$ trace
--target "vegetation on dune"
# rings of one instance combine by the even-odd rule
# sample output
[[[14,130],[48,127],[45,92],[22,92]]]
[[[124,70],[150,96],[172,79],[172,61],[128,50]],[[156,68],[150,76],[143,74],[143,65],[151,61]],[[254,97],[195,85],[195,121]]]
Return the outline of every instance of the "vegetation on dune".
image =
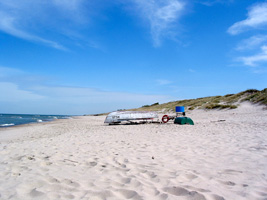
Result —
[[[201,109],[233,109],[237,108],[239,103],[246,102],[250,102],[254,104],[258,104],[267,106],[267,88],[265,88],[265,89],[261,91],[254,89],[249,89],[245,91],[235,94],[229,94],[222,96],[202,97],[204,98],[191,99],[176,101],[162,104],[156,103],[155,103],[151,105],[145,105],[140,108],[136,109],[131,109],[133,110],[146,111],[160,111],[164,109],[166,111],[175,111],[175,107],[178,106],[185,106],[188,110]]]
[[[158,101],[157,103],[155,103],[151,105],[146,105],[142,106],[142,108],[147,107],[156,106],[154,105],[159,105]]]
[[[264,105],[266,105],[267,107],[267,88],[263,89],[265,90],[252,92],[251,91],[251,95],[250,95],[244,99],[242,100],[245,101],[249,101],[253,103],[258,103]]]
[[[225,109],[229,108],[230,109],[234,109],[238,107],[237,105],[230,105],[216,104],[210,104],[204,107],[207,109]]]

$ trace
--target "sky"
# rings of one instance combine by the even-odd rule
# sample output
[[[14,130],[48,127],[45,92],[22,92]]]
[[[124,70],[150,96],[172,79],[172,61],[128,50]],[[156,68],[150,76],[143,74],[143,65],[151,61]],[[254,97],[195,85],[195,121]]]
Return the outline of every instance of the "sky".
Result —
[[[236,93],[249,89],[263,90],[267,85],[267,1],[247,0],[100,0],[93,1],[79,0],[0,0],[0,113],[81,115],[108,112],[120,109],[134,108],[155,103],[162,103],[178,100]]]

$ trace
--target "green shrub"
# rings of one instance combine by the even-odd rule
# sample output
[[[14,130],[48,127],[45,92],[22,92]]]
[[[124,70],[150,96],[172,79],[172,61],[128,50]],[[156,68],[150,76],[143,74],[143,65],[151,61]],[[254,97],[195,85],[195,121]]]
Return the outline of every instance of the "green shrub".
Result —
[[[220,103],[220,100],[216,100],[212,101],[212,102],[216,104]]]
[[[208,109],[235,109],[238,107],[235,105],[229,105],[215,104],[208,104],[210,105],[206,105],[205,108]]]
[[[259,90],[253,89],[249,89],[243,92],[244,93],[255,93],[259,92]]]
[[[150,105],[143,105],[142,107],[144,108],[145,107],[150,107]]]

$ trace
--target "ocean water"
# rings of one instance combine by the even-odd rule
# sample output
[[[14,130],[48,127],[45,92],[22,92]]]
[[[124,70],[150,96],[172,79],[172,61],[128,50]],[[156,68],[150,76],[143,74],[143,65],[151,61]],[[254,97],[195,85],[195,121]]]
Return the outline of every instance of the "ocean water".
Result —
[[[56,119],[67,119],[72,117],[65,115],[37,115],[19,114],[0,114],[0,128],[3,127],[7,127],[24,124],[35,123],[40,123],[45,122],[52,121]]]

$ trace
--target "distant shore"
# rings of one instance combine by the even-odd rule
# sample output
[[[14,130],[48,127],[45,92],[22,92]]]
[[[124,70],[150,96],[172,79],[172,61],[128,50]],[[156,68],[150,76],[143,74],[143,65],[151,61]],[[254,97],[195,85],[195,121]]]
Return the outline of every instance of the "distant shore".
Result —
[[[23,125],[0,129],[0,177],[0,199],[105,199],[109,200],[126,199],[172,199],[229,200],[233,199],[248,200],[257,200],[267,198],[267,176],[266,171],[267,139],[266,135],[267,125],[267,111],[261,107],[243,103],[239,108],[232,110],[194,110],[186,114],[195,121],[195,125],[176,125],[171,122],[164,124],[123,125],[109,126],[103,123],[106,116],[81,116],[65,120]]]

